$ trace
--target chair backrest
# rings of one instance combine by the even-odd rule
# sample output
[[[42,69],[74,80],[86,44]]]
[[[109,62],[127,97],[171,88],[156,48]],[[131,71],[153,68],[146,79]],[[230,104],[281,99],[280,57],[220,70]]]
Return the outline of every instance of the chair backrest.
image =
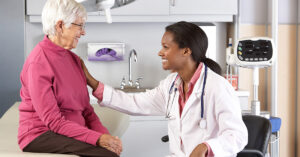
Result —
[[[271,124],[269,120],[265,118],[260,116],[250,115],[244,115],[243,118],[243,120],[247,128],[248,132],[248,143],[245,148],[246,149],[257,150],[264,154],[266,153],[267,148],[271,133]],[[244,154],[241,156],[245,157],[244,156],[254,157],[257,155],[248,155]]]

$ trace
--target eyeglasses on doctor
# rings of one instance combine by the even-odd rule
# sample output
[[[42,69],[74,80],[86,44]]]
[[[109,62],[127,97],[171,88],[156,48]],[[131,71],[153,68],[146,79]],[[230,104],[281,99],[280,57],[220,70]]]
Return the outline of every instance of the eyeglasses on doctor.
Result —
[[[79,26],[82,31],[85,30],[85,26],[86,25],[82,24],[70,23],[77,26]]]

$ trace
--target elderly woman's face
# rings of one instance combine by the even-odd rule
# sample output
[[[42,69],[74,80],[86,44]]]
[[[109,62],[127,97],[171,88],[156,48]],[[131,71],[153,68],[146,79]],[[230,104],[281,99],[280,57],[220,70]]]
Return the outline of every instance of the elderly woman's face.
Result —
[[[65,28],[67,27],[63,26],[63,31],[61,36],[61,40],[64,48],[69,50],[75,48],[77,48],[76,47],[78,43],[79,38],[83,35],[85,35],[85,32],[84,27],[85,23],[82,18],[77,18],[71,25],[69,28]]]

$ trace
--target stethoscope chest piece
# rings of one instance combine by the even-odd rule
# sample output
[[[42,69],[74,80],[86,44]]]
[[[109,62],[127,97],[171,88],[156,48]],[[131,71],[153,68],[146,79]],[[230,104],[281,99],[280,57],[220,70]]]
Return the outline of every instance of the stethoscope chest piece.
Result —
[[[205,119],[201,119],[199,123],[199,125],[201,129],[205,129],[207,125],[206,120]]]

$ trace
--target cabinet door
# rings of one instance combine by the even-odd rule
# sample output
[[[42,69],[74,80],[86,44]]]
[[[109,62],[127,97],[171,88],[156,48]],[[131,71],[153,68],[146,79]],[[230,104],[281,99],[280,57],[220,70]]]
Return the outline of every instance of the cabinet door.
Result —
[[[163,157],[167,155],[169,155],[169,142],[164,143],[161,140],[162,137],[168,134],[167,130],[168,126],[166,119],[165,121],[131,121],[128,128],[125,133],[121,138],[123,145],[123,152],[121,153],[121,157]]]
[[[135,0],[135,1],[127,5],[117,8],[112,9],[111,12],[112,15],[169,15],[169,0]],[[43,7],[46,1],[47,0],[27,0],[27,15],[41,15]],[[103,15],[103,12],[99,13]]]
[[[237,0],[170,0],[170,14],[207,14],[224,15],[229,14],[234,15],[232,14],[237,14]]]
[[[111,12],[112,15],[169,15],[169,0],[136,0],[131,3],[127,5],[117,8],[112,9]]]
[[[26,14],[29,15],[40,15],[42,14],[42,10],[47,0],[26,0]]]

